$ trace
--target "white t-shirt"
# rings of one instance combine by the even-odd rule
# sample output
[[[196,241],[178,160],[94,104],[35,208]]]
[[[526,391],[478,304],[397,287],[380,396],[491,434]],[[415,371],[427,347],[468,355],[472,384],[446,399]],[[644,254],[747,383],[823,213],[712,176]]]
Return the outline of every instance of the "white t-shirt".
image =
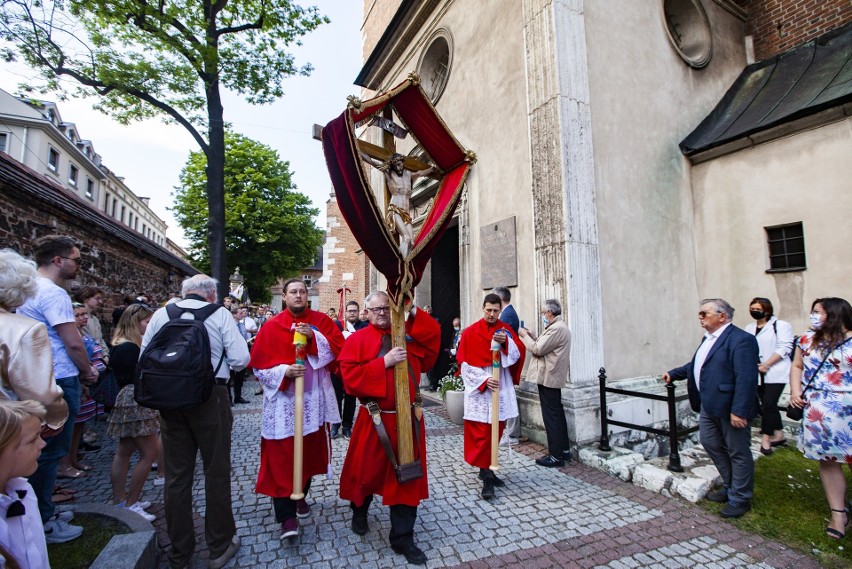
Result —
[[[48,330],[52,350],[54,377],[60,379],[79,375],[80,371],[73,362],[68,354],[64,344],[55,327],[60,324],[75,323],[75,319],[71,299],[66,291],[49,279],[39,276],[37,280],[38,289],[35,295],[31,297],[20,307],[16,310],[17,314],[29,317],[45,324]]]

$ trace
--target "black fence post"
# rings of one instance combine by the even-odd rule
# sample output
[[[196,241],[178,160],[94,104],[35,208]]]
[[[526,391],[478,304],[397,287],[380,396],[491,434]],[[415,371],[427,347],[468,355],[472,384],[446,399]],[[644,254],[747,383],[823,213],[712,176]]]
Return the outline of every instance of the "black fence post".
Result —
[[[678,430],[675,394],[675,387],[674,382],[670,382],[666,385],[669,422],[670,456],[668,469],[673,472],[684,472],[680,459],[678,447]]]
[[[608,433],[607,405],[606,390],[606,372],[604,367],[601,367],[599,371],[600,401],[601,433],[599,444],[600,451],[608,451],[612,450],[609,444]]]

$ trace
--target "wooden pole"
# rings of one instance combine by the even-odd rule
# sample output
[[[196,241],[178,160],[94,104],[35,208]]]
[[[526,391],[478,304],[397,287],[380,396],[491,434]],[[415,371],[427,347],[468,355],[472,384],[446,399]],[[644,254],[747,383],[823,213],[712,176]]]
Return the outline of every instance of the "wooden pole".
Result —
[[[413,438],[411,411],[410,384],[407,360],[396,365],[394,369],[396,410],[398,435],[397,449],[398,453],[398,464],[403,465],[408,464],[414,461]],[[405,304],[397,305],[391,302],[391,319],[393,347],[406,347],[405,336]],[[420,378],[414,378],[416,382]]]
[[[499,464],[499,387],[492,389],[491,435],[491,461],[490,470],[499,470]],[[499,346],[495,349],[495,343],[492,341],[492,376],[499,386],[501,367],[501,356]]]
[[[293,489],[290,499],[295,500],[304,499],[303,468],[303,451],[304,403],[304,374],[295,378],[294,440],[293,473]],[[303,334],[296,332],[293,341],[296,351],[296,365],[305,365],[305,355],[307,340]]]

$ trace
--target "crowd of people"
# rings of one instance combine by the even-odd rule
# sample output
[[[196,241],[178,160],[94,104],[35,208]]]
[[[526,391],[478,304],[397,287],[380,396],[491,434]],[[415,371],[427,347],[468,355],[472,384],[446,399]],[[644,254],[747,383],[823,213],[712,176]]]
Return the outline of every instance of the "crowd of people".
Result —
[[[57,485],[57,478],[80,479],[90,468],[80,455],[100,448],[85,432],[86,420],[108,411],[107,435],[118,440],[110,474],[114,505],[153,521],[141,492],[153,469],[164,488],[165,518],[171,545],[167,554],[172,568],[186,567],[194,554],[193,485],[199,451],[205,479],[205,533],[212,569],[224,566],[240,548],[231,500],[232,406],[243,403],[244,382],[256,379],[262,404],[256,492],[270,497],[281,539],[295,539],[300,533],[300,520],[311,516],[311,478],[331,475],[331,451],[334,439],[350,439],[339,480],[339,496],[351,506],[351,530],[361,537],[370,531],[370,508],[377,494],[390,511],[390,547],[411,564],[426,564],[427,556],[414,540],[418,505],[429,496],[426,433],[420,390],[421,379],[445,349],[464,385],[464,458],[482,484],[480,496],[488,501],[508,482],[498,476],[498,440],[512,444],[521,438],[519,409],[515,391],[524,368],[529,382],[537,385],[547,439],[547,453],[535,461],[541,467],[563,467],[572,457],[561,391],[568,379],[571,335],[558,300],[549,298],[539,305],[540,333],[524,326],[512,305],[508,288],[498,287],[483,297],[481,318],[464,328],[456,317],[450,344],[441,346],[441,327],[428,311],[376,290],[366,297],[363,307],[350,300],[340,316],[311,309],[304,281],[292,279],[284,284],[284,309],[276,314],[265,305],[254,311],[230,297],[218,301],[216,280],[201,273],[185,280],[180,293],[157,309],[145,293],[129,297],[116,313],[109,342],[96,315],[106,293],[95,287],[82,287],[72,300],[63,285],[75,277],[80,265],[80,246],[68,236],[47,236],[33,242],[33,261],[7,249],[0,251],[0,556],[8,567],[49,567],[46,544],[75,540],[84,530],[73,523],[73,512],[56,509],[74,493]],[[842,539],[850,522],[842,464],[852,460],[852,308],[844,298],[819,298],[811,304],[811,327],[795,339],[790,324],[776,317],[771,300],[757,296],[748,305],[753,323],[742,330],[732,324],[734,308],[721,298],[702,301],[698,319],[706,334],[690,362],[662,374],[665,381],[687,379],[691,405],[699,415],[701,442],[718,470],[724,485],[706,498],[725,503],[722,517],[739,517],[751,509],[755,473],[750,448],[752,418],[761,417],[761,452],[766,456],[787,443],[777,402],[789,383],[791,408],[804,410],[798,446],[807,458],[817,460],[831,515],[827,536]],[[199,403],[153,408],[139,405],[136,392],[140,361],[174,323],[190,320],[206,337],[210,384]],[[392,310],[404,318],[404,340],[393,340]],[[409,401],[397,401],[400,378],[408,380]],[[410,437],[411,457],[404,462],[396,449]],[[399,427],[397,413],[411,414],[411,429]]]

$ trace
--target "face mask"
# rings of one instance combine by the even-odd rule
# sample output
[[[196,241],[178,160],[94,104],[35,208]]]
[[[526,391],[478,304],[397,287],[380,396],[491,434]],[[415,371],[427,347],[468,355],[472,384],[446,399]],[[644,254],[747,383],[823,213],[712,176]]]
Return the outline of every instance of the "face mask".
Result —
[[[766,317],[765,312],[756,310],[751,310],[750,313],[751,317],[756,320],[760,320]]]
[[[817,313],[811,313],[809,317],[811,324],[811,328],[814,330],[818,330],[823,327],[823,323],[821,315]]]
[[[544,326],[548,326],[549,325],[549,321],[547,317],[543,315],[541,318]]]
[[[454,329],[455,331],[459,331],[460,329],[460,327],[459,326],[455,326]]]

